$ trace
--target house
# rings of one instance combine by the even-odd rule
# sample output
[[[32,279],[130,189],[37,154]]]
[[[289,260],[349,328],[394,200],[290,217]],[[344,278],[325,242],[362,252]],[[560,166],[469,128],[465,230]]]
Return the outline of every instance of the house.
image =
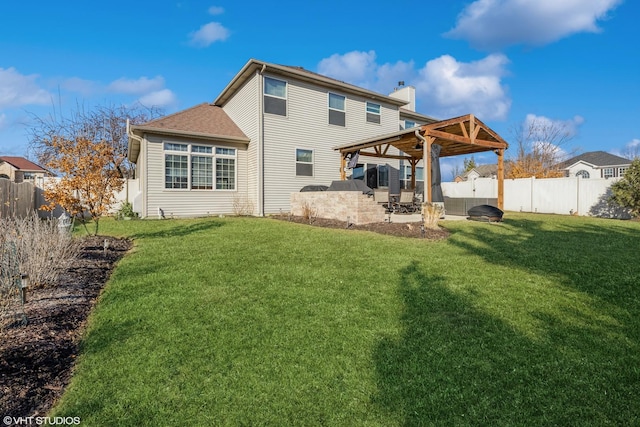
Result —
[[[40,177],[51,176],[52,174],[40,166],[23,157],[9,156],[0,156],[0,178],[8,179],[17,183],[25,181],[34,181],[35,179]]]
[[[470,170],[465,172],[461,175],[459,175],[454,178],[454,182],[459,182],[471,180],[478,178],[497,178],[497,165],[493,164],[487,164],[485,165],[479,165],[475,167]]]
[[[565,171],[565,176],[569,177],[578,176],[584,178],[613,178],[622,177],[631,164],[631,160],[602,151],[595,151],[581,154],[565,161],[560,165],[560,170]]]
[[[233,213],[242,206],[242,212],[259,216],[290,211],[291,194],[308,185],[329,185],[332,181],[347,178],[365,180],[369,187],[386,187],[393,191],[409,184],[417,185],[425,179],[421,145],[425,135],[424,125],[449,126],[457,135],[434,129],[437,137],[449,136],[455,140],[456,147],[466,144],[472,151],[453,150],[447,155],[492,150],[502,152],[507,144],[480,122],[469,116],[450,122],[439,122],[434,118],[415,112],[415,88],[401,85],[388,96],[299,68],[250,59],[211,103],[204,103],[128,129],[129,140],[128,159],[136,165],[137,193],[132,195],[134,210],[144,217],[157,215],[186,216]],[[419,156],[405,154],[389,142],[405,140],[405,151],[419,146]],[[354,141],[374,141],[352,149],[348,148]],[[369,153],[359,148],[374,148]]]

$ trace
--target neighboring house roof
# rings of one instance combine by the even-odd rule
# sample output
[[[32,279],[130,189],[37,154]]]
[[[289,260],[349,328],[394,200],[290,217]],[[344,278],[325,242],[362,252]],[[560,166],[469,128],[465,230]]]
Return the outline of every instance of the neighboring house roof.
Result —
[[[47,172],[45,169],[23,157],[9,156],[0,156],[0,162],[4,161],[12,166],[16,169],[21,171],[30,172]]]
[[[180,136],[191,136],[199,138],[221,140],[230,142],[247,143],[251,141],[227,114],[222,108],[208,103],[203,103],[179,112],[153,120],[143,124],[130,126],[130,131],[139,136],[145,133]],[[128,158],[135,163],[139,153],[140,141],[130,140]]]
[[[250,59],[214,101],[215,105],[223,106],[246,81],[257,72],[263,73],[267,72],[285,77],[291,77],[298,80],[311,82],[317,85],[335,89],[339,89],[346,93],[356,94],[363,97],[398,106],[399,107],[407,104],[407,101],[380,94],[357,86],[312,72],[300,67],[281,65],[264,62],[254,59]]]
[[[497,175],[497,164],[486,164],[484,165],[479,165],[466,172],[459,176],[463,180],[467,180],[469,176],[474,172],[481,178],[489,178]]]
[[[597,168],[611,166],[631,165],[631,160],[621,157],[602,151],[594,151],[592,152],[587,152],[569,159],[560,164],[560,169],[567,169],[576,164],[582,162],[589,164]]]

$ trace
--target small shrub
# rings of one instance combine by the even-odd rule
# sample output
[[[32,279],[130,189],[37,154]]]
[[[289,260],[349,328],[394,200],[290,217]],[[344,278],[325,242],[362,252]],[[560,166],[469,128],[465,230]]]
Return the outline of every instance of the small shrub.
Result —
[[[233,199],[232,203],[233,213],[236,216],[249,216],[253,215],[254,211],[254,206],[252,202],[248,197],[236,195]]]
[[[126,201],[121,204],[121,206],[116,215],[116,219],[131,218],[136,218],[138,217],[138,213],[133,210],[133,206],[130,202]]]
[[[70,267],[78,254],[79,249],[68,230],[59,228],[57,221],[48,219],[42,220],[35,213],[23,219],[3,219],[3,227],[9,227],[14,230],[5,241],[15,245],[20,274],[29,274],[30,286],[37,287],[42,287],[54,285],[60,273]]]
[[[302,206],[302,216],[310,225],[314,222],[317,217],[318,212],[316,208],[314,208],[312,204],[308,202],[304,202]]]

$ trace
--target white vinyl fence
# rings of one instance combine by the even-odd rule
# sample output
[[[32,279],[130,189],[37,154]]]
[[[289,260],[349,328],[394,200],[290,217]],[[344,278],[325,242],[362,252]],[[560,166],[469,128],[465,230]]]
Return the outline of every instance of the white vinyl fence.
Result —
[[[122,191],[115,194],[116,201],[110,208],[109,212],[114,213],[118,211],[123,202],[129,201],[133,203],[133,197],[139,193],[138,179],[126,179],[126,181]],[[47,177],[35,180],[36,187],[35,204],[36,209],[47,203],[44,197],[44,189],[48,185],[50,185],[61,178]],[[38,210],[39,217],[58,217],[63,213],[62,208],[58,207],[52,212]]]
[[[504,179],[504,210],[511,211],[599,216],[605,217],[626,219],[630,217],[628,211],[618,206],[611,205],[608,201],[611,194],[610,186],[618,179],[585,179],[578,177],[558,178],[538,179],[534,178],[512,179]],[[442,182],[444,197],[457,198],[497,198],[497,179],[487,178],[479,178],[472,180],[460,182]]]

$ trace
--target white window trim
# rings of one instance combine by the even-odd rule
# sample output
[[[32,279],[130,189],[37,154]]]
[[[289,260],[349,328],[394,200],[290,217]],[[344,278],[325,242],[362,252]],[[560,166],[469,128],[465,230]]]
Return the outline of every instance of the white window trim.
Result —
[[[366,101],[365,104],[365,122],[368,123],[376,125],[381,125],[382,123],[382,105],[377,103]],[[381,122],[377,123],[369,121],[367,115],[371,114],[379,116]],[[371,105],[369,104],[378,106],[378,113],[369,111],[368,106]]]
[[[163,191],[172,192],[238,192],[238,148],[212,144],[189,142],[180,142],[164,140],[162,145],[163,149]],[[187,156],[187,188],[166,188],[166,154],[170,154]],[[204,157],[208,157],[212,158],[212,189],[192,189],[192,156]],[[216,189],[216,158],[234,159],[234,189]],[[187,145],[187,151],[179,151],[166,149],[166,144]],[[202,146],[211,147],[212,151],[211,153],[194,152],[192,149],[193,146]],[[234,155],[224,154],[216,154],[216,148],[229,149],[234,149]]]
[[[298,175],[295,167],[294,172],[294,176],[297,178],[311,178],[315,176],[315,150],[313,149],[298,147],[296,147],[294,151],[294,166],[297,166],[297,164],[310,164],[312,167],[312,175]],[[312,161],[310,162],[298,161],[297,156],[297,150],[311,151]]]
[[[263,78],[263,96],[267,96],[272,98],[284,100],[285,102],[285,116],[281,115],[264,111],[262,113],[270,116],[277,117],[288,117],[288,110],[289,104],[288,100],[289,82],[286,80],[284,80],[277,78],[264,75]],[[266,93],[266,86],[267,88],[266,81],[268,79],[269,79],[284,83],[285,85],[285,93],[284,97]],[[264,105],[262,109],[264,110]]]
[[[613,178],[615,173],[615,168],[609,167],[602,169],[602,177],[607,179],[609,178]],[[607,176],[607,171],[610,171],[610,176]]]
[[[346,128],[346,115],[347,101],[347,97],[344,95],[334,92],[327,92],[327,124],[331,126],[335,126],[343,128]],[[329,111],[331,110],[343,113],[345,116],[345,122],[344,126],[334,124],[330,123],[329,118]],[[332,108],[330,105],[330,101],[331,95],[342,97],[344,101],[344,106],[342,110],[336,108]]]

